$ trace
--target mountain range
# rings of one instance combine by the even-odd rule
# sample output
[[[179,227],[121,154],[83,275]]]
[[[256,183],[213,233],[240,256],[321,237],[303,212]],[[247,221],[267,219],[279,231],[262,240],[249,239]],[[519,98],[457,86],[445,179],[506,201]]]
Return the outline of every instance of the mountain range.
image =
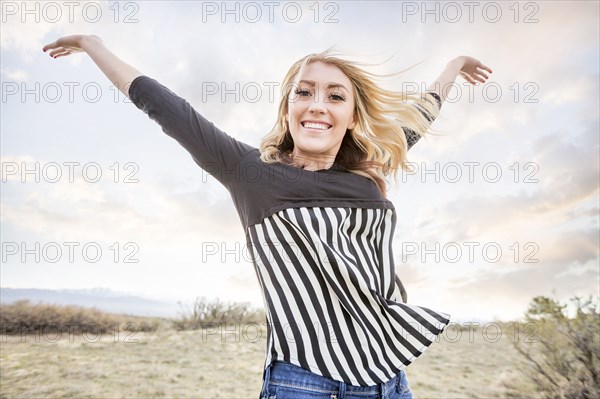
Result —
[[[59,305],[73,305],[96,309],[110,313],[125,314],[140,316],[173,317],[177,317],[182,308],[177,302],[167,302],[144,298],[103,288],[79,289],[66,289],[58,290],[27,288],[16,288],[0,287],[0,304],[9,304],[19,300],[27,299],[34,303],[41,303]]]

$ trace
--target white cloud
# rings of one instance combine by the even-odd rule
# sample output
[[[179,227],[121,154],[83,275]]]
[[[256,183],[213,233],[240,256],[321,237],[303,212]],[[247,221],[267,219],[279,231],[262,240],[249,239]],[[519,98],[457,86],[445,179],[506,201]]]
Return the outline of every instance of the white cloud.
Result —
[[[170,194],[171,190],[159,183],[145,182],[119,190],[114,188],[115,184],[103,181],[92,183],[75,172],[73,182],[69,182],[65,171],[58,182],[52,183],[41,174],[38,180],[32,175],[26,176],[26,183],[21,183],[23,165],[32,170],[34,164],[45,165],[45,161],[28,156],[18,157],[3,157],[2,164],[4,169],[9,161],[19,166],[17,173],[7,174],[2,192],[12,194],[2,197],[2,223],[11,224],[21,229],[56,239],[95,240],[111,241],[119,237],[133,237],[150,245],[170,245],[183,246],[204,241],[230,241],[232,237],[239,237],[243,231],[229,197],[221,191],[211,199],[205,192],[184,192],[180,194]]]
[[[0,74],[1,74],[10,80],[22,81],[23,82],[28,80],[29,79],[29,75],[26,70],[22,69],[16,69],[1,67],[0,70]]]

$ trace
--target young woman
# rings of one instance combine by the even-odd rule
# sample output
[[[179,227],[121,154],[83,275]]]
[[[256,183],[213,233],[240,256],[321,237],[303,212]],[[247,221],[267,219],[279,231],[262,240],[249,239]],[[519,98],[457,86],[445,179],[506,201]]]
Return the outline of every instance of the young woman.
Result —
[[[485,82],[491,70],[474,58],[463,56],[451,60],[436,81],[421,96],[388,91],[375,84],[374,77],[357,64],[332,55],[330,51],[308,55],[292,65],[283,82],[283,91],[276,123],[257,148],[233,138],[215,126],[183,99],[158,82],[124,62],[107,49],[97,36],[74,35],[60,38],[42,48],[55,58],[85,51],[115,86],[191,154],[194,161],[228,189],[240,217],[263,296],[267,318],[267,347],[260,398],[325,398],[329,399],[412,398],[404,369],[427,349],[449,322],[449,315],[406,302],[406,296],[396,275],[392,247],[396,216],[395,208],[387,198],[385,177],[405,167],[406,153],[427,131],[440,110],[444,97],[444,89],[460,74],[470,83]]]

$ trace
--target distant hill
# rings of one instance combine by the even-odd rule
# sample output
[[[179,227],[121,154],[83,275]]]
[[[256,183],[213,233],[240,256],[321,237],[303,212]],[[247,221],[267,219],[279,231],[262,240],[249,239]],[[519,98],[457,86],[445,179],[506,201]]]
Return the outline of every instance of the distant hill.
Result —
[[[120,293],[104,288],[83,289],[79,290],[67,289],[59,290],[37,289],[25,289],[0,287],[0,303],[4,304],[8,304],[18,300],[27,299],[34,303],[43,302],[41,303],[60,305],[74,305],[91,308],[94,307],[105,312],[143,316],[176,317],[181,308],[176,302],[170,303],[138,297]]]

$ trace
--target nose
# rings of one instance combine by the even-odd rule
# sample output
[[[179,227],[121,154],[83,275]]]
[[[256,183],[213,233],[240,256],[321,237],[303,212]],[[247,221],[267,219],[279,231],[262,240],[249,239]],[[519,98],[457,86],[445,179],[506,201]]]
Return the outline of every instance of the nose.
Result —
[[[327,104],[324,100],[322,94],[318,94],[314,96],[312,102],[311,100],[308,107],[308,111],[312,113],[326,113],[327,111]]]

